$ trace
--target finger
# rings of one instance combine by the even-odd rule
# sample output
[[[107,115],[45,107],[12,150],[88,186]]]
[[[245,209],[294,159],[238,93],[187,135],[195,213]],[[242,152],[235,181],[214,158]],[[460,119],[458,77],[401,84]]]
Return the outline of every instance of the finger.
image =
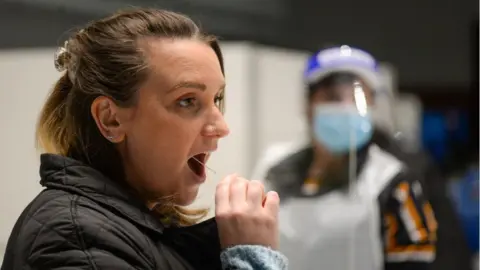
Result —
[[[264,205],[264,209],[271,214],[276,217],[278,216],[279,206],[280,200],[277,192],[271,191],[267,193]]]
[[[230,186],[230,205],[232,208],[237,209],[244,207],[246,204],[246,202],[247,180],[244,179],[239,177],[234,177],[231,179]]]
[[[218,183],[216,187],[215,200],[215,211],[216,215],[219,213],[224,213],[228,211],[229,211],[230,207],[229,197],[230,189],[230,183],[234,175],[229,175],[226,177]]]
[[[247,193],[247,205],[248,203],[250,209],[252,209],[261,208],[264,197],[264,186],[260,181],[254,180],[252,180],[248,182]]]

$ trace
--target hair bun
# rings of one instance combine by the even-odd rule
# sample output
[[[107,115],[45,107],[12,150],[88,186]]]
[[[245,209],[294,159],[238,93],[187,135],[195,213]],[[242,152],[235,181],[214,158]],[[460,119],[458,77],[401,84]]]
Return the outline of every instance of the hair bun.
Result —
[[[58,48],[54,56],[54,64],[57,71],[61,72],[66,70],[68,65],[68,61],[70,57],[67,49],[68,41],[65,41],[64,45]]]

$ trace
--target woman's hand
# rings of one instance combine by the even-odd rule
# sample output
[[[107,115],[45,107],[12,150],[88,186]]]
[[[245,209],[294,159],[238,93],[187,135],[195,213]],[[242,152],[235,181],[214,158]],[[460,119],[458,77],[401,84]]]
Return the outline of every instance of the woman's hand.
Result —
[[[217,186],[215,200],[216,207],[215,212],[218,226],[221,248],[227,248],[238,245],[259,245],[276,249],[278,248],[278,224],[279,198],[277,192],[269,192],[265,195],[263,183],[255,180],[249,181],[235,175],[230,175],[223,179]]]

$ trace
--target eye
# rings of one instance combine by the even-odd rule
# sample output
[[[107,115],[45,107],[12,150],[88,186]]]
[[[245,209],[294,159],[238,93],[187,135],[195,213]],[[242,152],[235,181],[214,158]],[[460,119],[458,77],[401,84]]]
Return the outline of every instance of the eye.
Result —
[[[214,99],[215,106],[223,113],[224,113],[225,108],[224,99],[224,95],[223,93],[221,94],[216,96]]]
[[[197,99],[195,98],[185,98],[178,101],[178,106],[182,107],[183,108],[189,108],[195,106],[197,102]]]

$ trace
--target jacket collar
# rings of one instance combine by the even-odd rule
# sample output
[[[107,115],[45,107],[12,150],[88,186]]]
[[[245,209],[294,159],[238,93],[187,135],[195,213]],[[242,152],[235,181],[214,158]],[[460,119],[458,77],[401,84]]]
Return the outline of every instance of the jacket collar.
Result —
[[[153,232],[162,233],[164,229],[158,218],[151,214],[148,209],[141,200],[132,193],[126,186],[111,180],[95,169],[74,159],[63,156],[51,154],[43,154],[40,158],[41,162],[40,169],[41,185],[47,188],[54,189],[59,189],[78,194],[87,197],[102,206],[110,209],[135,224]]]

